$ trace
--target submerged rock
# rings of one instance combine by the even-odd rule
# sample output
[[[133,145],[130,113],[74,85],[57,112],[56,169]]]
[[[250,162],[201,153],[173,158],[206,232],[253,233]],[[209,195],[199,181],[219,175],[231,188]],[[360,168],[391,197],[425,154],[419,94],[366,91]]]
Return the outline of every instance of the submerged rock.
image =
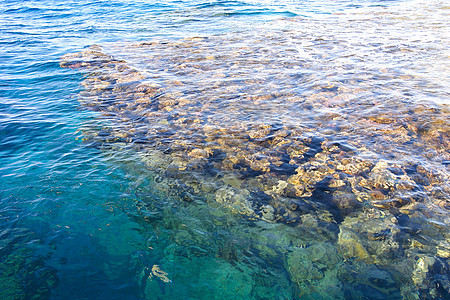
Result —
[[[347,217],[340,226],[340,230],[338,242],[341,254],[348,258],[355,258],[360,259],[366,262],[386,264],[389,260],[401,256],[401,247],[398,238],[400,231],[393,216],[387,213],[379,212],[374,208],[357,217]]]
[[[436,253],[438,257],[447,259],[450,258],[450,243],[447,241],[441,241],[437,247],[437,253]]]
[[[19,251],[15,253],[3,256],[0,262],[0,299],[45,299],[50,298],[52,289],[56,288],[59,282],[56,269],[47,265],[42,258],[32,258],[29,253]]]
[[[83,128],[84,140],[106,151],[116,151],[129,147],[137,151],[145,166],[155,174],[154,188],[187,205],[194,205],[201,201],[245,217],[249,221],[286,225],[308,235],[284,242],[280,251],[286,256],[285,264],[291,278],[299,287],[312,291],[311,284],[316,285],[318,290],[330,292],[338,283],[334,276],[341,256],[347,261],[385,266],[397,261],[409,265],[411,257],[421,251],[421,263],[408,271],[398,269],[399,273],[413,272],[405,291],[431,290],[434,285],[445,286],[445,279],[431,279],[430,271],[439,261],[448,259],[448,235],[442,234],[448,227],[449,159],[450,113],[447,106],[424,102],[416,103],[405,97],[392,94],[386,84],[393,88],[390,78],[402,78],[392,90],[399,91],[406,82],[419,80],[396,69],[388,70],[389,76],[361,65],[348,70],[334,63],[316,64],[300,56],[287,46],[286,40],[303,40],[295,31],[274,32],[268,40],[264,31],[239,38],[227,35],[196,39],[119,45],[114,51],[93,46],[81,52],[64,56],[60,66],[80,70],[86,73],[79,101],[85,108],[98,112],[102,126],[87,126]],[[350,296],[375,298],[395,294],[391,276],[378,267],[364,272],[369,279],[354,286],[357,293]],[[267,257],[276,257],[279,253],[266,244],[256,244],[255,249]],[[329,50],[318,45],[307,50],[320,57],[328,55]],[[253,280],[231,268],[229,274],[241,280]],[[251,290],[237,283],[233,287],[241,290],[243,297],[249,297]],[[430,243],[419,238],[421,230],[437,240]],[[225,249],[221,255],[232,260],[234,253]],[[335,295],[346,292],[345,287],[339,287]],[[176,236],[185,243],[190,236]],[[380,86],[381,92],[373,92],[373,86]],[[337,68],[345,73],[335,77]],[[324,241],[337,242],[336,247]],[[240,42],[246,38],[245,47]]]

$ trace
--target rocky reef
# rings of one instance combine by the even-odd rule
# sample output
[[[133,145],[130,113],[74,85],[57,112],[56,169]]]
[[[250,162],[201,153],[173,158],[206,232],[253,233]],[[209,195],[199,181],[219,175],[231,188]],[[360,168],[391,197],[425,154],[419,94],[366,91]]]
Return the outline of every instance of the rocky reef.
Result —
[[[3,299],[48,299],[51,294],[51,290],[55,288],[59,281],[54,268],[45,264],[44,259],[40,258],[30,258],[30,254],[25,251],[19,251],[14,254],[4,255],[0,261],[0,297]]]
[[[393,87],[407,89],[416,79],[397,70],[352,69],[350,64],[338,77],[334,73],[335,64],[318,64],[300,57],[289,43],[299,37],[284,34],[262,40],[257,36],[234,38],[229,36],[115,45],[107,47],[93,46],[81,52],[63,56],[61,67],[80,70],[86,74],[79,100],[83,107],[97,112],[102,122],[100,127],[82,127],[85,141],[101,149],[133,147],[149,170],[155,173],[154,187],[187,204],[200,200],[213,206],[222,207],[253,222],[283,225],[285,230],[295,229],[297,233],[286,238],[278,253],[260,241],[255,246],[261,256],[282,256],[291,281],[297,283],[302,298],[317,295],[345,295],[356,299],[371,295],[371,299],[422,299],[426,293],[439,300],[450,293],[448,271],[449,245],[449,212],[450,112],[448,107],[427,101],[417,102],[406,96],[393,97]],[[218,251],[225,260],[237,260],[235,251],[224,246]],[[315,55],[323,55],[327,50],[317,47]],[[371,81],[373,86],[384,84],[377,90],[362,81]]]

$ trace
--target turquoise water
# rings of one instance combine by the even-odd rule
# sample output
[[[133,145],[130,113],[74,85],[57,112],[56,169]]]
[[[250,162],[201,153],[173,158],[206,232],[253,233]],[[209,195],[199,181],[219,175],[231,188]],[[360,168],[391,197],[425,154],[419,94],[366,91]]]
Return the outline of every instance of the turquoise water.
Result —
[[[449,291],[449,202],[448,35],[448,9],[444,2],[398,1],[220,1],[85,1],[66,3],[58,1],[1,1],[0,9],[0,299],[447,299]],[[135,118],[142,110],[121,107],[109,109],[137,92],[126,73],[107,65],[116,58],[125,70],[134,69],[142,82],[150,82],[158,93],[150,96],[159,101],[159,110],[144,114],[149,121],[144,124]],[[280,139],[302,141],[305,151],[286,149],[289,159],[272,160],[274,143],[257,139],[285,131]],[[320,157],[325,154],[337,176],[313,172],[321,168]],[[222,135],[216,132],[198,143],[196,133],[223,125]],[[200,116],[202,127],[193,126],[180,116]],[[208,164],[193,148],[207,151]],[[304,189],[302,193],[286,191],[291,186]],[[145,128],[145,140],[135,132]],[[254,204],[234,200],[244,197]],[[110,88],[101,85],[115,79]],[[353,173],[351,166],[365,169]],[[217,83],[210,78],[226,78]],[[188,105],[178,104],[186,97]],[[107,106],[99,102],[112,99]]]

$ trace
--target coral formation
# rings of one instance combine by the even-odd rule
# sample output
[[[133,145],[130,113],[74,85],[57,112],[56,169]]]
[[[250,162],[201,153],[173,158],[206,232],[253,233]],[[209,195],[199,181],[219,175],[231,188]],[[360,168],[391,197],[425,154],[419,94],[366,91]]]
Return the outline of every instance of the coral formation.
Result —
[[[278,47],[285,37],[260,40],[249,37],[254,42],[244,47],[235,39],[226,40],[227,36],[176,41],[153,42],[121,45],[115,57],[97,45],[84,51],[64,56],[60,66],[87,72],[79,99],[82,105],[99,113],[107,125],[100,130],[84,129],[85,140],[103,149],[108,149],[117,145],[134,147],[147,167],[155,173],[155,188],[163,190],[173,197],[187,203],[202,199],[212,205],[221,206],[254,222],[280,223],[301,231],[311,227],[315,233],[310,239],[313,243],[292,237],[282,247],[291,279],[305,289],[311,289],[310,284],[328,291],[335,282],[329,278],[349,267],[338,266],[338,262],[355,260],[364,265],[377,265],[380,269],[365,268],[365,273],[374,280],[361,285],[363,295],[374,289],[385,296],[381,282],[388,282],[389,289],[395,285],[387,270],[403,274],[413,270],[408,282],[411,291],[432,290],[436,261],[445,268],[449,257],[448,212],[450,128],[448,107],[432,103],[419,103],[385,97],[381,105],[379,97],[364,84],[359,85],[352,79],[329,82],[315,81],[313,74],[332,71],[332,66],[312,65],[296,56],[295,52]],[[255,246],[262,255],[273,256],[278,255],[262,242]],[[416,235],[420,229],[434,236],[434,241],[427,244]],[[152,274],[166,281],[165,272],[152,270]],[[435,293],[449,293],[448,286],[442,285]],[[230,259],[236,254],[222,249],[222,255]],[[412,268],[412,257],[420,253],[420,258]],[[302,73],[302,85],[292,79]],[[342,74],[356,78],[365,74]],[[394,75],[405,76],[394,70],[390,70]],[[392,262],[397,262],[398,266],[391,268]],[[185,239],[179,234],[180,244]]]

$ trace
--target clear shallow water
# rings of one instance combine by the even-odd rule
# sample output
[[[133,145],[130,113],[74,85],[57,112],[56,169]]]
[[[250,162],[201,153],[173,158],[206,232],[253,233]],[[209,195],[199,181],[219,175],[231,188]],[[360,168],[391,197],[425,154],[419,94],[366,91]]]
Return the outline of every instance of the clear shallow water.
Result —
[[[448,103],[448,11],[442,2],[360,2],[292,1],[282,5],[270,1],[210,2],[83,1],[73,4],[33,1],[6,1],[1,3],[1,86],[1,144],[1,296],[6,299],[27,298],[138,299],[142,298],[199,299],[239,299],[346,298],[444,298],[448,292],[448,112],[442,104]],[[336,180],[335,190],[321,190],[313,176],[327,177],[319,172],[295,177],[294,171],[272,159],[269,175],[263,175],[265,163],[238,163],[237,174],[225,164],[199,170],[148,142],[143,146],[129,130],[143,125],[138,122],[120,121],[121,113],[102,115],[102,106],[93,110],[91,94],[105,94],[101,86],[96,90],[88,79],[98,78],[87,69],[85,73],[60,67],[61,57],[95,44],[100,45],[100,50],[144,74],[144,82],[162,85],[166,94],[181,92],[202,103],[215,97],[227,100],[212,102],[205,116],[210,127],[227,120],[225,131],[211,140],[225,140],[233,133],[241,145],[255,145],[246,136],[265,138],[264,128],[252,128],[270,122],[303,129],[296,133],[305,145],[292,165],[308,167],[321,160],[316,146],[326,140],[351,153],[357,147],[356,161],[372,170],[364,175],[336,165],[340,178],[355,190],[354,180],[367,179],[363,191],[372,198],[354,201]],[[169,137],[166,142],[191,141],[197,129],[176,115],[190,110],[173,104],[167,96],[165,105],[161,99],[154,117],[161,124],[149,126],[157,130],[178,129],[181,136]],[[392,170],[384,176],[410,176],[390,178],[396,185],[413,181],[411,193],[383,188],[374,166],[381,161]],[[276,211],[229,205],[229,200],[246,196],[249,192],[252,203],[272,197],[270,204]],[[132,85],[106,94],[117,102],[136,91]],[[302,187],[313,195],[278,192],[285,182]],[[328,207],[328,193],[333,192],[333,200],[350,197],[349,206]],[[244,64],[223,77],[221,69],[239,60]],[[110,128],[121,134],[128,131],[129,139],[111,140]],[[195,68],[205,70],[203,87],[196,82]],[[188,49],[194,45],[200,52],[196,67]],[[289,218],[278,219],[282,207],[290,212]],[[209,37],[208,41],[179,39],[195,36]],[[162,41],[169,44],[139,45],[144,41]],[[254,109],[254,99],[242,99],[255,94],[260,109]],[[377,230],[357,230],[365,222]],[[191,105],[195,113],[204,114],[202,106]],[[205,158],[202,153],[189,152],[194,159]],[[244,161],[256,152],[238,154]],[[234,129],[235,119],[247,127]],[[413,200],[398,201],[397,196],[410,196]],[[260,71],[255,74],[247,63],[253,63]],[[222,143],[228,157],[235,153]],[[301,184],[296,181],[309,176],[312,180]],[[192,148],[179,148],[180,156]],[[232,57],[235,48],[240,48],[242,53]],[[331,159],[332,163],[342,161],[339,155]],[[104,76],[115,74],[103,67]],[[258,149],[272,149],[263,142]],[[206,81],[213,76],[226,79]],[[257,153],[264,160],[264,150]]]

